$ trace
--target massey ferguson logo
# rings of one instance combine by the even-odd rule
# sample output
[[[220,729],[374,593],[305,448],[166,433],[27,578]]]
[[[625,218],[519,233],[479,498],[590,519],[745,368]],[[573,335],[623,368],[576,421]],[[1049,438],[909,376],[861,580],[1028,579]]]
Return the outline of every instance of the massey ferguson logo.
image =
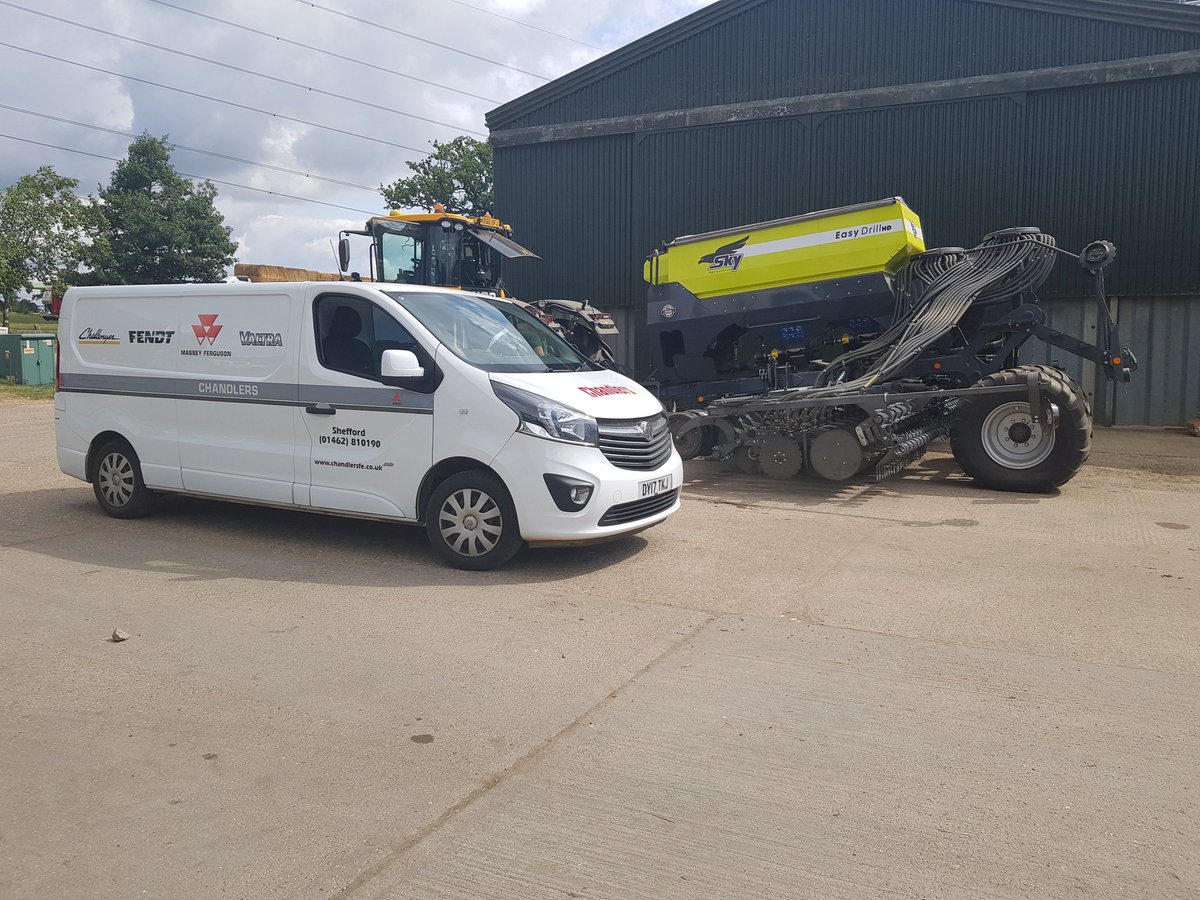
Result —
[[[200,314],[198,317],[200,324],[191,326],[199,344],[203,346],[206,342],[211,346],[221,331],[223,326],[216,323],[218,314]]]
[[[711,253],[701,257],[698,262],[701,264],[708,263],[709,271],[726,269],[735,272],[739,267],[743,257],[740,251],[748,241],[749,235],[723,246]]]
[[[600,397],[614,395],[631,395],[635,393],[633,390],[622,386],[610,385],[602,386],[588,386],[578,388],[590,397]]]

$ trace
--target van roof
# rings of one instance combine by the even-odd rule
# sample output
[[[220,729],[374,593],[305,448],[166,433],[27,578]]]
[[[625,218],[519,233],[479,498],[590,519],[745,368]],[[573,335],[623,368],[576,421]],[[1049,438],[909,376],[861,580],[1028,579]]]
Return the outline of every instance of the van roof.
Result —
[[[332,291],[349,288],[353,290],[364,289],[377,292],[390,291],[401,291],[405,293],[444,293],[465,294],[486,299],[504,299],[490,295],[448,287],[377,282],[262,282],[258,283],[238,282],[222,282],[157,285],[120,285],[73,287],[67,292],[74,296],[81,294],[96,297],[121,297],[125,298],[175,296],[212,296],[224,293],[250,294],[274,294],[295,289],[306,289],[313,286]]]

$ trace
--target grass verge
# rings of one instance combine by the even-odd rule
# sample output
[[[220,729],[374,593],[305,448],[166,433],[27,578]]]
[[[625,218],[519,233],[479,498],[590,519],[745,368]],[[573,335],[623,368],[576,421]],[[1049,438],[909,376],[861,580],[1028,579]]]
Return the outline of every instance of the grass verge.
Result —
[[[40,314],[17,312],[10,312],[10,322],[9,329],[11,334],[24,333],[32,333],[36,330],[45,333],[57,333],[58,327],[58,321],[47,321]]]
[[[0,380],[0,402],[11,400],[17,401],[22,400],[52,400],[54,396],[54,385],[42,385],[38,386],[18,384],[11,384]]]

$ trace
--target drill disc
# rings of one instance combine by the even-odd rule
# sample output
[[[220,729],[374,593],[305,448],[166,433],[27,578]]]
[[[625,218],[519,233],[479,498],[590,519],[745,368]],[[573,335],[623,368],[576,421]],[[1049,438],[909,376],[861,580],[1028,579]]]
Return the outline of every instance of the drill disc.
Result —
[[[783,480],[792,478],[800,472],[803,467],[803,454],[796,442],[790,438],[780,435],[775,435],[766,438],[759,450],[759,465],[764,474],[772,478]]]

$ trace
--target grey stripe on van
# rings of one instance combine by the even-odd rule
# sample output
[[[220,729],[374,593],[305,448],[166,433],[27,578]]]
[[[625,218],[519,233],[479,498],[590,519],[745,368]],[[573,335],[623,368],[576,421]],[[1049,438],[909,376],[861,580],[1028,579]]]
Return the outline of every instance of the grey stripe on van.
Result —
[[[94,393],[174,399],[249,403],[271,405],[306,406],[323,403],[339,408],[429,414],[433,411],[434,396],[385,386],[359,387],[284,384],[228,380],[100,374],[63,373],[61,390],[65,392]]]

